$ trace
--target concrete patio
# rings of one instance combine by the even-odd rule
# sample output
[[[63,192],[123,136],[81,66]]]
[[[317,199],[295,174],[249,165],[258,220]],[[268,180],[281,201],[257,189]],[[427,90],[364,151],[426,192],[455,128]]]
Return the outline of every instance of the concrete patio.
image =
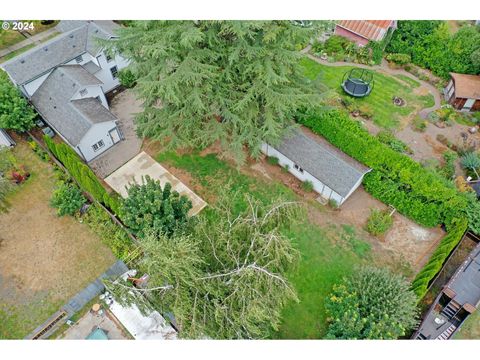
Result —
[[[208,204],[167,170],[143,151],[114,172],[105,179],[106,183],[124,198],[128,197],[127,189],[129,185],[135,183],[142,184],[142,178],[148,175],[151,179],[159,180],[162,187],[168,182],[172,185],[172,189],[180,194],[188,197],[192,203],[192,208],[189,213],[190,216],[196,215]]]
[[[135,114],[141,112],[142,108],[142,102],[137,100],[132,90],[128,89],[116,95],[110,103],[110,111],[119,118],[119,127],[124,137],[124,139],[93,160],[88,164],[96,174],[98,176],[103,179],[120,167],[139,153],[142,143],[142,139],[138,138],[135,131],[134,118]]]

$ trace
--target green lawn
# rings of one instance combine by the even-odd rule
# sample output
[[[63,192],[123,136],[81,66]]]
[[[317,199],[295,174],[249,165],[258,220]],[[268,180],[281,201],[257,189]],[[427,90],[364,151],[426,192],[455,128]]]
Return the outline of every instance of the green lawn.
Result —
[[[26,39],[20,32],[12,29],[6,30],[0,29],[0,49],[8,47]],[[47,25],[42,25],[40,20],[18,20],[23,21],[33,22],[34,26],[34,30],[27,30],[32,35],[37,34],[57,25],[59,21],[54,21],[54,23]]]
[[[381,127],[393,129],[399,126],[401,118],[409,115],[413,112],[429,106],[433,105],[433,97],[429,94],[425,96],[418,96],[414,94],[412,90],[418,86],[417,82],[411,79],[407,80],[403,78],[398,79],[409,83],[409,85],[400,82],[396,77],[381,74],[373,70],[374,86],[372,93],[368,96],[364,98],[354,100],[360,105],[367,105],[373,112],[373,121]],[[303,58],[301,63],[305,69],[306,76],[311,79],[318,79],[329,88],[336,90],[340,95],[345,96],[341,88],[341,84],[344,74],[352,68],[351,66],[334,67],[320,64],[308,58]],[[406,100],[407,105],[403,107],[395,106],[392,101],[394,96],[398,96]]]
[[[327,323],[325,311],[323,306],[325,297],[329,294],[333,285],[352,272],[355,265],[371,257],[370,245],[357,237],[353,228],[346,226],[341,227],[334,225],[322,228],[306,220],[290,228],[282,230],[285,235],[289,237],[301,253],[301,260],[297,268],[287,275],[296,288],[300,302],[291,304],[283,310],[283,320],[280,330],[272,336],[278,338],[300,339],[305,338],[320,338],[325,335]],[[215,194],[221,191],[247,193],[264,202],[269,202],[280,197],[286,200],[291,199],[299,199],[293,191],[279,182],[273,181],[267,182],[262,179],[252,177],[238,171],[225,162],[220,160],[213,154],[202,156],[195,154],[178,155],[172,152],[160,153],[156,158],[161,163],[168,164],[189,173],[193,179],[191,185],[200,196],[210,203],[215,201]],[[240,211],[248,205],[240,198],[235,205],[236,209]],[[207,207],[201,215],[208,216],[212,214]]]

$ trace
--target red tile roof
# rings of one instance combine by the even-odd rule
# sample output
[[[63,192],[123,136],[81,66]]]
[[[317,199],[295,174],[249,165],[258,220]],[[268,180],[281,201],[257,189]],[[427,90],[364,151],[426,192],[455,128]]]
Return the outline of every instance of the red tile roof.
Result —
[[[356,34],[369,40],[377,41],[382,40],[386,33],[389,27],[393,26],[395,20],[341,20],[336,24]]]
[[[480,99],[480,75],[470,75],[466,74],[450,73],[451,77],[454,79],[455,85],[455,95],[457,98],[461,98]]]

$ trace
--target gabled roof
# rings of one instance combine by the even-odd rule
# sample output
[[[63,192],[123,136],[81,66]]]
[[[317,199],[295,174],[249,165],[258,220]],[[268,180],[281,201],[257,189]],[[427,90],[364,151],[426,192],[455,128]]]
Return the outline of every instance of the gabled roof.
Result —
[[[80,65],[64,65],[56,68],[48,77],[32,97],[31,101],[36,108],[49,124],[50,124],[73,146],[78,145],[81,140],[92,126],[93,124],[116,120],[115,116],[108,111],[97,99],[91,98],[76,100],[70,100],[77,92],[88,86],[103,84]]]
[[[69,21],[62,27],[63,20],[58,26],[68,31],[4,63],[2,66],[9,74],[12,79],[19,85],[31,80],[49,71],[55,67],[72,60],[83,53],[88,52],[93,56],[97,55],[101,48],[96,41],[98,39],[110,39],[116,36],[113,31],[120,26],[110,21],[100,21],[96,22],[88,21]]]
[[[296,164],[343,197],[347,196],[357,183],[370,169],[366,167],[334,147],[321,137],[311,137],[301,130],[297,130],[285,137],[283,141],[277,146],[273,147]]]
[[[454,73],[449,73],[454,80],[455,84],[455,95],[457,98],[461,98],[480,99],[480,75],[473,75]]]
[[[393,26],[395,20],[341,20],[336,24],[360,36],[369,40],[377,41],[382,40],[384,36],[388,29]]]

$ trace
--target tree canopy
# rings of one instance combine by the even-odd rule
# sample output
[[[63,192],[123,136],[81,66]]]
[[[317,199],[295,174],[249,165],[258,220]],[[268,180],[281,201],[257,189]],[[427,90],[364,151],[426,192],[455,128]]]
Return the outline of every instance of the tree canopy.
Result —
[[[252,155],[257,156],[263,140],[273,143],[278,141],[287,129],[293,126],[292,117],[300,107],[315,104],[319,98],[318,91],[304,76],[298,61],[301,55],[294,46],[307,41],[313,30],[292,25],[291,21],[139,21],[119,30],[119,39],[109,43],[110,50],[119,52],[131,61],[130,69],[137,80],[138,95],[144,102],[144,111],[137,116],[137,128],[140,135],[151,137],[163,142],[174,148],[181,147],[204,148],[219,140],[224,152],[228,153],[241,163],[244,159],[244,146],[248,147]]]
[[[327,338],[336,339],[395,339],[404,335],[417,324],[417,296],[409,289],[410,285],[403,277],[396,275],[385,269],[379,269],[371,267],[362,267],[342,283],[335,286],[332,293],[326,300],[326,308],[331,321],[328,329]]]
[[[444,21],[439,21],[421,20],[417,21],[409,20],[404,21],[399,21],[398,28],[394,33],[386,51],[393,53],[402,53],[410,55],[413,63],[431,70],[435,74],[445,78],[452,72],[471,74],[478,74],[480,71],[480,31],[478,26],[466,25],[461,26],[459,30],[452,35],[449,29],[448,24]]]
[[[11,83],[5,72],[0,71],[0,128],[15,130],[21,132],[27,131],[33,127],[33,120],[36,116],[35,113],[26,100],[20,93],[18,89]]]
[[[173,234],[174,231],[183,227],[188,223],[188,212],[192,207],[191,201],[185,196],[173,191],[171,183],[166,183],[163,190],[159,181],[146,176],[143,180],[143,184],[133,184],[127,189],[128,197],[124,200],[123,207],[122,218],[127,226],[139,236],[143,236],[150,231],[155,234],[164,233],[169,236]]]
[[[107,287],[115,293],[120,301],[141,303],[142,295],[160,312],[173,311],[182,337],[189,338],[207,337],[232,339],[243,338],[265,338],[280,325],[280,310],[288,301],[296,299],[296,293],[284,275],[298,261],[298,253],[293,247],[290,240],[279,233],[278,227],[287,226],[298,217],[297,207],[291,203],[278,202],[267,206],[248,198],[249,209],[237,215],[230,207],[207,209],[208,214],[199,218],[191,233],[176,233],[172,237],[148,235],[140,240],[143,257],[137,269],[150,275],[147,288],[136,289],[125,283],[107,283]]]

